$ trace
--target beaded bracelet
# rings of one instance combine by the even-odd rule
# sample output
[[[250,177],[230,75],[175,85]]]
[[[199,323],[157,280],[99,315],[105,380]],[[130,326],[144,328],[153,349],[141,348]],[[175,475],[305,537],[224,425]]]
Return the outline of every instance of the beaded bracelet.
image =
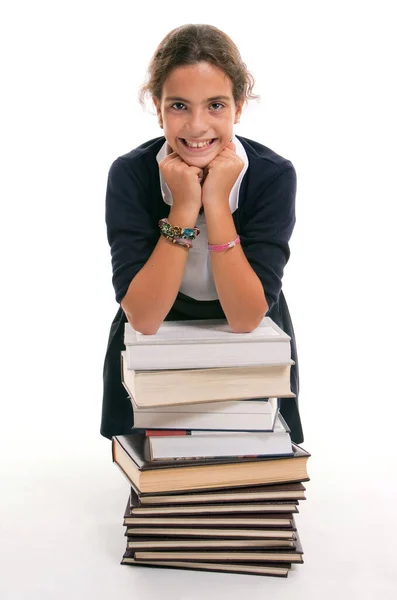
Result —
[[[233,247],[241,242],[240,238],[238,235],[236,239],[225,244],[218,245],[214,245],[208,244],[208,248],[210,251],[219,252],[226,250]]]
[[[163,235],[178,239],[193,240],[199,235],[200,229],[196,227],[192,228],[182,228],[178,226],[172,226],[169,222],[167,218],[164,218],[159,220],[158,224]]]
[[[181,238],[176,238],[172,236],[166,234],[162,231],[161,230],[161,235],[166,239],[174,244],[179,245],[183,247],[185,247],[189,249],[192,248],[192,243],[188,240]]]

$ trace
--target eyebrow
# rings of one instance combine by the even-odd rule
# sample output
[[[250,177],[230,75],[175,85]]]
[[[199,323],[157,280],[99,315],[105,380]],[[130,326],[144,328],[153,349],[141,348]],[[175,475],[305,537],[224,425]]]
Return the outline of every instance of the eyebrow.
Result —
[[[220,96],[216,96],[209,98],[208,98],[203,102],[205,103],[210,102],[214,102],[220,100],[226,101],[230,101],[232,97],[223,95],[218,95]],[[189,100],[184,99],[180,97],[173,96],[169,96],[165,98],[165,101],[184,102],[182,103],[190,104]]]

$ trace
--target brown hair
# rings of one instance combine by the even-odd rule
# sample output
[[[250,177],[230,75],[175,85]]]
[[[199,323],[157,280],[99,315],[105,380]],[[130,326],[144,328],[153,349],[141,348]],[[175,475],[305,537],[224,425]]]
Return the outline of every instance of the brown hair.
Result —
[[[236,104],[242,101],[246,102],[250,99],[259,99],[258,95],[251,93],[255,82],[253,76],[248,72],[246,64],[242,60],[238,49],[234,42],[223,32],[214,26],[202,24],[188,24],[179,27],[168,33],[158,46],[149,64],[146,82],[140,87],[139,100],[143,106],[147,95],[161,99],[163,83],[174,68],[185,65],[193,65],[203,61],[222,69],[232,82],[233,96]]]

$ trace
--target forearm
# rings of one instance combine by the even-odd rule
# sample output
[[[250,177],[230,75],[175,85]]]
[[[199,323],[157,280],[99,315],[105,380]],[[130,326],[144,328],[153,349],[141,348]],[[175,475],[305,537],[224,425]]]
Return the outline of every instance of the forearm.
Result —
[[[154,334],[172,307],[180,287],[188,256],[189,249],[176,244],[173,244],[161,236],[149,259],[133,279],[121,303],[128,320],[134,329],[146,334]],[[185,227],[194,227],[197,217],[197,211],[171,209],[168,219],[172,225],[179,225]]]
[[[233,248],[220,252],[210,252],[213,275],[218,297],[230,326],[236,332],[247,332],[256,328],[266,313],[268,308],[262,284],[260,280],[246,258],[240,243]],[[209,244],[223,244],[235,239],[237,235],[233,219],[227,204],[222,205],[206,206],[205,211],[208,234]]]

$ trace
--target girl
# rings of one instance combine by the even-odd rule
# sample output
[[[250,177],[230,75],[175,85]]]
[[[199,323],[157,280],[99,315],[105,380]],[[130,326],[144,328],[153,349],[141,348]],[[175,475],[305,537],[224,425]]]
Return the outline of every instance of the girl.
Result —
[[[104,367],[104,390],[101,434],[107,437],[129,433],[133,424],[131,405],[120,378],[120,353],[123,348],[124,325],[127,319],[136,330],[146,334],[154,334],[164,320],[226,318],[233,332],[248,332],[257,327],[265,314],[271,317],[291,338],[292,359],[296,362],[291,369],[291,388],[297,399],[281,399],[279,409],[290,427],[292,440],[301,444],[303,437],[298,409],[299,376],[294,333],[287,305],[281,289],[283,270],[289,258],[289,242],[295,223],[296,174],[292,164],[265,146],[234,134],[233,125],[238,122],[245,102],[254,97],[252,90],[254,82],[231,38],[211,25],[185,25],[170,32],[159,45],[150,63],[147,82],[141,89],[141,104],[147,94],[152,98],[164,136],[148,141],[114,161],[109,172],[106,200],[106,224],[111,253],[116,301],[121,304],[111,327]]]

